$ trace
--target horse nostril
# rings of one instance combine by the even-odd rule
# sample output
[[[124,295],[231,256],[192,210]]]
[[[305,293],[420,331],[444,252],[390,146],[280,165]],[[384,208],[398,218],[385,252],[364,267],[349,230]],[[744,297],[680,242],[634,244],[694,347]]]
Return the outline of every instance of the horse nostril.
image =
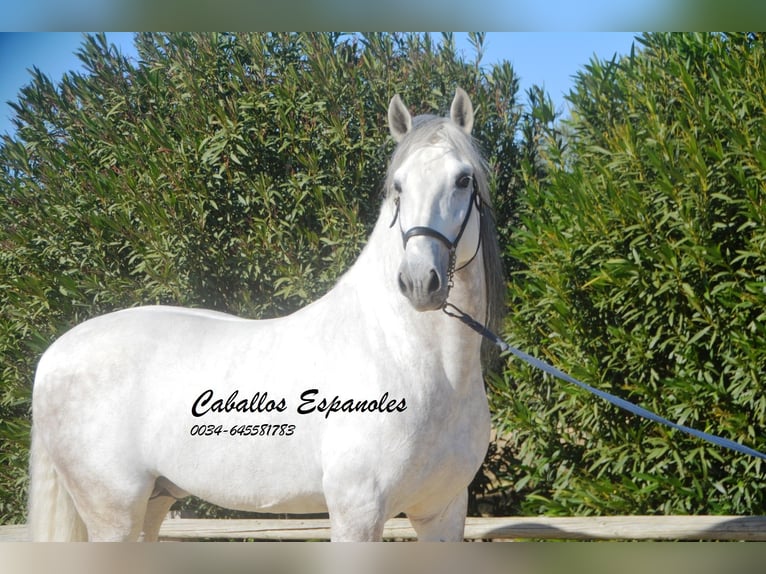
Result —
[[[428,286],[428,294],[432,294],[439,290],[440,286],[440,281],[438,275],[435,270],[430,270],[430,280]]]

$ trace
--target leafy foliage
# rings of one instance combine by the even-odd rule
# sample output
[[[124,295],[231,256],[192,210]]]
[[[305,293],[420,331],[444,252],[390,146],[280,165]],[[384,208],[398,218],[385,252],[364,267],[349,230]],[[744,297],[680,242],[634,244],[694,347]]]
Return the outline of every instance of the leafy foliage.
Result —
[[[644,35],[631,55],[605,62],[594,60],[577,75],[571,120],[559,123],[544,91],[530,88],[525,108],[518,102],[518,82],[509,63],[482,68],[483,35],[474,33],[475,60],[465,62],[447,33],[438,45],[428,35],[252,34],[138,34],[139,62],[126,60],[100,36],[87,37],[79,53],[87,72],[67,75],[56,85],[36,70],[14,105],[18,132],[0,145],[0,522],[23,521],[31,381],[39,354],[63,331],[82,320],[121,307],[155,302],[207,307],[251,317],[272,317],[290,312],[325,292],[356,258],[377,215],[380,188],[391,145],[384,126],[387,102],[397,91],[421,113],[445,108],[457,84],[468,89],[477,112],[476,135],[491,165],[498,226],[509,272],[509,312],[504,334],[511,343],[550,361],[578,377],[686,424],[764,449],[766,350],[766,151],[766,39],[760,35]],[[739,456],[629,416],[512,360],[487,377],[498,436],[474,485],[471,510],[506,514],[763,513],[763,463]],[[219,510],[193,502],[194,511],[216,516]]]
[[[766,201],[766,39],[763,35],[653,34],[641,37],[639,49],[627,57],[609,62],[594,61],[578,74],[570,100],[574,108],[565,147],[555,130],[549,127],[541,171],[528,168],[520,228],[508,247],[518,269],[510,286],[511,314],[506,333],[513,344],[554,362],[565,371],[680,422],[766,450]],[[620,412],[512,361],[503,376],[493,379],[494,414],[509,436],[512,454],[505,482],[523,495],[517,502],[522,512],[564,514],[761,513],[765,510],[763,461],[725,451]]]
[[[438,44],[427,35],[358,34],[142,34],[137,36],[138,63],[121,56],[101,35],[87,37],[78,55],[87,71],[67,74],[57,85],[36,70],[15,104],[17,135],[5,138],[0,149],[0,353],[2,368],[0,422],[0,520],[23,521],[28,444],[30,388],[39,354],[59,335],[79,321],[119,308],[154,303],[212,308],[254,318],[284,315],[327,291],[358,254],[376,218],[386,163],[392,147],[385,123],[388,100],[397,92],[419,112],[445,111],[457,84],[469,90],[479,118],[476,135],[495,168],[494,183],[500,221],[509,219],[517,166],[516,132],[522,115],[516,100],[517,80],[508,62],[488,70],[459,57],[449,34]],[[484,36],[472,35],[478,59]]]

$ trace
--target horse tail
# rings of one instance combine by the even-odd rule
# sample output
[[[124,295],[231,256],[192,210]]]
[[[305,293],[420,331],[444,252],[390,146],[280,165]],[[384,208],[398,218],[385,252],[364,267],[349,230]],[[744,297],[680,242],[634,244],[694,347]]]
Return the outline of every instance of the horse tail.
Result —
[[[74,502],[62,483],[48,452],[33,424],[30,457],[30,477],[28,519],[27,518],[29,538],[33,541],[87,541],[87,530],[75,507]]]

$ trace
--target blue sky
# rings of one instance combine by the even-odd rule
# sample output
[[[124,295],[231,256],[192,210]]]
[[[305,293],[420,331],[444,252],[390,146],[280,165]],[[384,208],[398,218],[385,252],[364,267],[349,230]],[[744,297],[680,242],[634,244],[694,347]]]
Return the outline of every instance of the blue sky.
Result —
[[[601,59],[610,59],[615,53],[622,55],[629,53],[636,34],[625,32],[491,32],[487,35],[482,63],[487,65],[504,60],[510,61],[521,80],[522,93],[534,84],[543,85],[551,95],[557,108],[566,111],[564,95],[572,86],[572,77],[587,64],[594,55]],[[13,133],[11,119],[13,112],[6,102],[16,100],[19,89],[30,80],[29,69],[35,66],[57,83],[66,71],[82,69],[75,53],[82,42],[82,33],[0,33],[0,134]],[[126,56],[137,57],[132,42],[132,33],[107,33],[108,40],[117,45]],[[457,33],[455,37],[458,50],[462,50],[467,59],[471,59],[473,52],[466,39],[466,34]]]

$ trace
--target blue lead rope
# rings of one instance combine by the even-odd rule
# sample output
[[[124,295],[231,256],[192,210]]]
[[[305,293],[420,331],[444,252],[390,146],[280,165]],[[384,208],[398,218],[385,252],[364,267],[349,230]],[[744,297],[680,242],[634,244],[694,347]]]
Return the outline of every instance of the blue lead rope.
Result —
[[[493,343],[504,352],[508,352],[531,365],[553,376],[577,386],[631,413],[678,430],[716,445],[733,450],[740,453],[766,460],[766,454],[753,449],[731,440],[704,432],[684,425],[677,424],[650,411],[609,393],[600,390],[580,381],[547,363],[513,347],[508,344],[480,323],[450,303],[446,303],[442,309],[448,316],[456,318],[475,331]]]

